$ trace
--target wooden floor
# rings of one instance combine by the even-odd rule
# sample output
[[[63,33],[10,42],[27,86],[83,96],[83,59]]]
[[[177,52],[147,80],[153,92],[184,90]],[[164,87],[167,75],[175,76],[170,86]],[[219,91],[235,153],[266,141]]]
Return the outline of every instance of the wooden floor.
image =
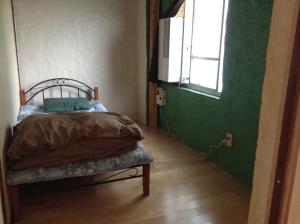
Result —
[[[143,143],[155,157],[155,161],[151,166],[151,192],[149,197],[142,197],[142,184],[141,179],[135,179],[101,185],[63,190],[28,196],[23,197],[24,205],[22,223],[35,224],[47,223],[64,224],[96,224],[100,223],[109,224],[164,224],[168,223],[177,224],[241,224],[246,223],[248,212],[250,193],[249,189],[244,185],[211,162],[206,162],[199,156],[192,152],[190,148],[160,130],[150,129],[145,129],[146,138]]]

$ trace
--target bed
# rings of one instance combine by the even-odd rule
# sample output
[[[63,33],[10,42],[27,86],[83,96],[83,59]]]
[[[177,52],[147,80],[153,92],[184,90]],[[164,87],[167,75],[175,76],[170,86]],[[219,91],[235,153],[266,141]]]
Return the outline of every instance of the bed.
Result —
[[[98,184],[143,177],[143,195],[149,196],[150,172],[150,164],[154,159],[139,141],[135,146],[129,150],[118,151],[110,156],[96,158],[92,157],[82,157],[85,159],[79,159],[74,156],[69,156],[76,158],[66,163],[35,164],[31,166],[15,166],[9,165],[7,169],[6,180],[11,197],[13,217],[15,221],[21,220],[21,204],[19,196],[19,185],[50,181],[71,178],[93,177],[108,172],[114,172],[91,184]],[[35,85],[27,91],[21,90],[20,95],[21,104],[17,127],[19,127],[28,120],[36,117],[42,121],[47,118],[52,119],[58,117],[62,118],[83,116],[93,117],[98,116],[102,117],[105,115],[111,116],[105,107],[99,102],[99,92],[98,88],[92,88],[86,84],[77,80],[65,78],[57,78],[46,80]],[[88,98],[90,106],[88,110],[80,111],[76,111],[69,113],[61,113],[58,115],[51,113],[46,116],[43,108],[32,103],[33,100],[37,101],[40,96],[40,101],[44,102],[46,98],[56,98],[58,93],[60,99],[69,98]],[[18,141],[16,136],[12,141]],[[9,155],[8,164],[11,164]],[[100,146],[99,142],[101,139],[96,143]]]

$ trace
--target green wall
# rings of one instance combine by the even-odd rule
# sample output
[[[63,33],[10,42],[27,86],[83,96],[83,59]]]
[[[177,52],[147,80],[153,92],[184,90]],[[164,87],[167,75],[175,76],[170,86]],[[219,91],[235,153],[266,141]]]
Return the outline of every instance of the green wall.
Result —
[[[223,90],[222,95],[218,99],[189,90],[165,83],[160,83],[167,91],[167,105],[163,107],[160,112],[159,121],[160,126],[167,130],[167,122],[171,132],[198,151],[207,152],[210,146],[219,143],[224,137],[226,132],[233,132],[234,147],[230,149],[222,147],[216,151],[210,159],[224,169],[250,186],[252,182],[258,131],[259,117],[261,101],[261,97],[266,61],[266,52],[268,40],[273,1],[271,0],[230,0],[227,23],[227,29],[225,47]],[[165,9],[171,0],[162,0],[161,9]]]

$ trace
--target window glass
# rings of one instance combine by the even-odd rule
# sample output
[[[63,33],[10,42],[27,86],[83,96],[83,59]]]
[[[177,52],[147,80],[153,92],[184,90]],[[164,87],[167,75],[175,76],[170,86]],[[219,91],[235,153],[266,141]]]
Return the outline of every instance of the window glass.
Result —
[[[223,5],[224,0],[195,0],[194,3],[193,33],[192,40],[192,56],[204,57],[219,58],[220,52],[221,35],[222,27]]]
[[[187,84],[187,87],[208,93],[218,95],[222,90],[224,52],[224,48],[228,7],[229,0],[186,0],[184,26],[183,50],[182,63],[182,73],[181,82]]]
[[[191,62],[191,68],[190,83],[193,84],[203,86],[208,88],[215,89],[217,88],[218,68],[218,61],[207,60],[197,59],[192,59]]]

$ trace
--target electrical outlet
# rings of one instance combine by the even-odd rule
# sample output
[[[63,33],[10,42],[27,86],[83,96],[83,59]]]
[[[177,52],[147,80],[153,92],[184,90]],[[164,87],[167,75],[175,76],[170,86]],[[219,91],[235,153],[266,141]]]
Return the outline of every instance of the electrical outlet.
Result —
[[[233,135],[231,133],[227,133],[226,132],[225,143],[226,146],[231,148],[233,143]]]
[[[161,106],[167,105],[166,104],[166,90],[160,87],[157,89],[156,100],[157,104]]]

